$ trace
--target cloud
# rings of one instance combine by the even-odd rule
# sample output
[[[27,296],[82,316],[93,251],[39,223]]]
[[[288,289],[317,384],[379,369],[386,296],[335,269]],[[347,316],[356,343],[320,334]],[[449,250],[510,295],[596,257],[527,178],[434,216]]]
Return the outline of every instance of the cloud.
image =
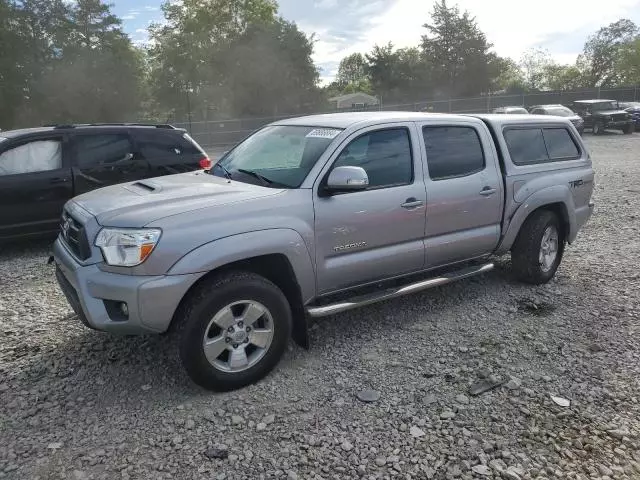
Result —
[[[314,6],[315,8],[326,9],[336,7],[338,4],[338,0],[315,0],[314,2]]]
[[[120,17],[123,20],[133,20],[137,18],[141,13],[141,10],[137,9],[130,9],[126,14]]]
[[[604,9],[601,0],[537,0],[533,2],[517,2],[505,0],[451,0],[449,4],[457,3],[462,11],[467,10],[474,16],[499,55],[511,57],[518,60],[524,51],[533,47],[547,48],[557,62],[572,63],[580,52],[587,37],[599,28],[623,17],[630,18],[640,24],[640,0],[608,0]],[[417,46],[426,30],[421,26],[430,21],[430,15],[436,0],[390,0],[352,1],[314,0],[314,8],[309,8],[309,3],[296,0],[280,0],[280,9],[285,18],[295,20],[299,27],[308,34],[315,33],[314,61],[322,68],[321,76],[327,79],[339,60],[354,52],[368,52],[377,44],[385,44],[390,41],[397,47]]]

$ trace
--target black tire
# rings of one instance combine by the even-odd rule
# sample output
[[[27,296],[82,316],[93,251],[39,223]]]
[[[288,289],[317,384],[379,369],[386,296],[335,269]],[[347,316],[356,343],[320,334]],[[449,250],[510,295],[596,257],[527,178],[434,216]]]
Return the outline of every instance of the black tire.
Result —
[[[593,134],[596,135],[601,135],[604,131],[604,127],[602,123],[600,122],[595,122],[593,126]]]
[[[263,277],[249,272],[233,272],[213,277],[196,288],[183,303],[176,319],[178,323],[173,333],[176,337],[175,342],[181,362],[189,377],[198,385],[211,391],[228,391],[244,387],[265,377],[278,363],[285,351],[291,334],[292,320],[290,305],[282,292],[275,284]],[[259,361],[245,370],[234,372],[225,372],[211,364],[204,353],[203,340],[213,317],[231,303],[245,300],[256,301],[266,308],[272,319],[273,336],[270,344]]]
[[[635,129],[635,128],[634,124],[627,124],[623,129],[623,133],[626,134],[630,134],[634,133]]]
[[[564,250],[565,240],[559,220],[555,213],[547,210],[538,210],[531,214],[522,226],[512,248],[512,269],[517,278],[523,282],[537,285],[549,282],[555,274],[561,262]],[[547,270],[539,261],[543,237],[549,227],[554,228],[557,233],[557,253],[553,263]]]

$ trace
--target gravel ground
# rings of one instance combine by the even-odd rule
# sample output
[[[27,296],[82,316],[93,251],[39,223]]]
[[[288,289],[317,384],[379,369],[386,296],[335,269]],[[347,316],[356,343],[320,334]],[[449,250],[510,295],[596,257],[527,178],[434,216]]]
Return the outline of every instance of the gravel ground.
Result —
[[[85,329],[75,319],[54,282],[47,243],[13,247],[0,252],[0,478],[31,479],[154,479],[363,478],[367,479],[524,478],[640,478],[640,276],[637,269],[640,256],[640,134],[586,137],[597,171],[596,214],[569,249],[555,280],[543,287],[523,286],[510,278],[507,259],[488,275],[324,320],[313,327],[311,351],[292,347],[275,372],[259,384],[228,394],[210,394],[190,384],[167,357],[167,337],[115,337]],[[473,397],[469,387],[481,380],[499,383],[496,388]]]

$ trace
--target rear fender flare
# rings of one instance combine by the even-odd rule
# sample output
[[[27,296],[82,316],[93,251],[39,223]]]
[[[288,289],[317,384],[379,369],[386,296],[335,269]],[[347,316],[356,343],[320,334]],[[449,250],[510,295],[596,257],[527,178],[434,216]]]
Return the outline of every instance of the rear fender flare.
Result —
[[[567,233],[566,240],[570,243],[575,240],[577,233],[577,224],[575,212],[575,204],[569,188],[563,185],[554,185],[537,191],[524,200],[520,206],[515,212],[509,221],[507,229],[499,246],[496,251],[497,254],[503,254],[508,252],[513,245],[521,228],[526,220],[534,211],[547,205],[558,204],[562,205],[562,217],[560,220],[564,226]]]

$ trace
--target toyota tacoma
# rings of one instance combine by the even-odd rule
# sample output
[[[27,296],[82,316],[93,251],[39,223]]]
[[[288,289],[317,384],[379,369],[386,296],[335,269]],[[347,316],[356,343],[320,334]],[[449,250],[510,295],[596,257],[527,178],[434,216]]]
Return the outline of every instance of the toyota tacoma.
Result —
[[[203,170],[113,185],[81,195],[66,203],[54,252],[58,283],[80,320],[90,328],[120,334],[168,333],[190,378],[210,390],[233,390],[261,379],[278,363],[290,338],[307,347],[307,320],[334,314],[483,273],[493,269],[492,257],[510,253],[515,276],[523,282],[542,285],[553,277],[565,251],[592,213],[593,174],[591,159],[575,127],[565,118],[531,115],[448,115],[401,112],[364,112],[321,115],[282,120],[261,128]]]

